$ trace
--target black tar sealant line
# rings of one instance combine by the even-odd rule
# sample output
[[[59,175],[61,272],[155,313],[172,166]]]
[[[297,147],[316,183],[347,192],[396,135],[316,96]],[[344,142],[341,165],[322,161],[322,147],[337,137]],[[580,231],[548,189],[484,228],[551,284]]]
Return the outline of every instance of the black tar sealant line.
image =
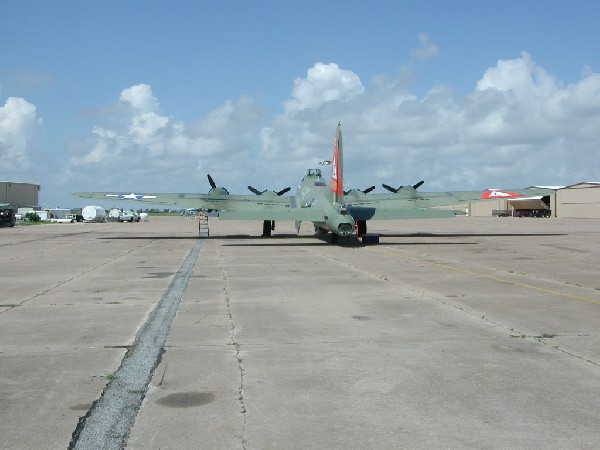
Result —
[[[130,350],[123,360],[120,367],[100,398],[94,402],[87,414],[81,418],[72,436],[68,449],[121,449],[125,446],[129,433],[135,422],[136,417],[154,372],[160,361],[164,345],[174,318],[203,244],[203,240],[198,238],[159,302],[139,331]]]

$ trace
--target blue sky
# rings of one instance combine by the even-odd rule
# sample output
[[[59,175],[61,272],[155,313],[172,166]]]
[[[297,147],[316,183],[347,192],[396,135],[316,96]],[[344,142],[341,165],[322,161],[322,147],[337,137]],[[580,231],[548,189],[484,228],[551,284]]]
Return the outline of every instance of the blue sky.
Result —
[[[596,1],[411,1],[347,2],[221,1],[4,1],[0,3],[0,56],[0,179],[41,183],[41,202],[47,207],[79,204],[69,192],[87,190],[110,190],[174,192],[207,192],[207,172],[232,192],[245,194],[248,183],[262,189],[295,186],[305,169],[329,156],[334,127],[341,120],[345,139],[345,187],[413,183],[424,178],[430,190],[570,184],[582,181],[600,181],[597,162],[600,151],[600,3]]]

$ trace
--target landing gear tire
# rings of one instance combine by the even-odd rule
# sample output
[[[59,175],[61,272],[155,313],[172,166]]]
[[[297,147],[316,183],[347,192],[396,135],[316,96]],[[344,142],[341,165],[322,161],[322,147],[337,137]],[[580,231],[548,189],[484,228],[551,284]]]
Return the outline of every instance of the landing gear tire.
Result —
[[[357,220],[356,223],[357,236],[361,237],[367,233],[367,225],[366,220]]]
[[[275,228],[275,221],[266,220],[264,221],[263,222],[263,230],[262,237],[270,237],[272,236],[272,232]]]

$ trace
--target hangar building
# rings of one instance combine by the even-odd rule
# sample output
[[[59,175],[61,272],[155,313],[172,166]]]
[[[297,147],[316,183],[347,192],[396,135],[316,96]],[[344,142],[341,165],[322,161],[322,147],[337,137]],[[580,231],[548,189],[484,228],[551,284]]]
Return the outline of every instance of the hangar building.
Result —
[[[555,197],[555,204],[553,208],[555,212],[554,217],[577,218],[600,218],[600,182],[582,182],[557,190]]]
[[[0,181],[0,203],[8,203],[18,208],[23,207],[37,207],[39,204],[39,192],[41,188],[40,185],[36,184],[7,181]]]
[[[465,208],[470,216],[481,217],[496,215],[546,217],[569,218],[600,218],[600,182],[583,182],[568,186],[551,187],[555,192],[549,196],[532,197],[523,199],[498,199],[482,202],[469,203]]]

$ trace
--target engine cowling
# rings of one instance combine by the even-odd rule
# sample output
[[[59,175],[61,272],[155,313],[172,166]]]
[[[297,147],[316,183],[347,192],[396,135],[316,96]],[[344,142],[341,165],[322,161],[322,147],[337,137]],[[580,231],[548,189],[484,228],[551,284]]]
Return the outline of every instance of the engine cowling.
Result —
[[[210,174],[208,174],[207,177],[211,188],[208,193],[210,195],[229,195],[229,193],[227,189],[223,187],[217,187],[217,186]]]

